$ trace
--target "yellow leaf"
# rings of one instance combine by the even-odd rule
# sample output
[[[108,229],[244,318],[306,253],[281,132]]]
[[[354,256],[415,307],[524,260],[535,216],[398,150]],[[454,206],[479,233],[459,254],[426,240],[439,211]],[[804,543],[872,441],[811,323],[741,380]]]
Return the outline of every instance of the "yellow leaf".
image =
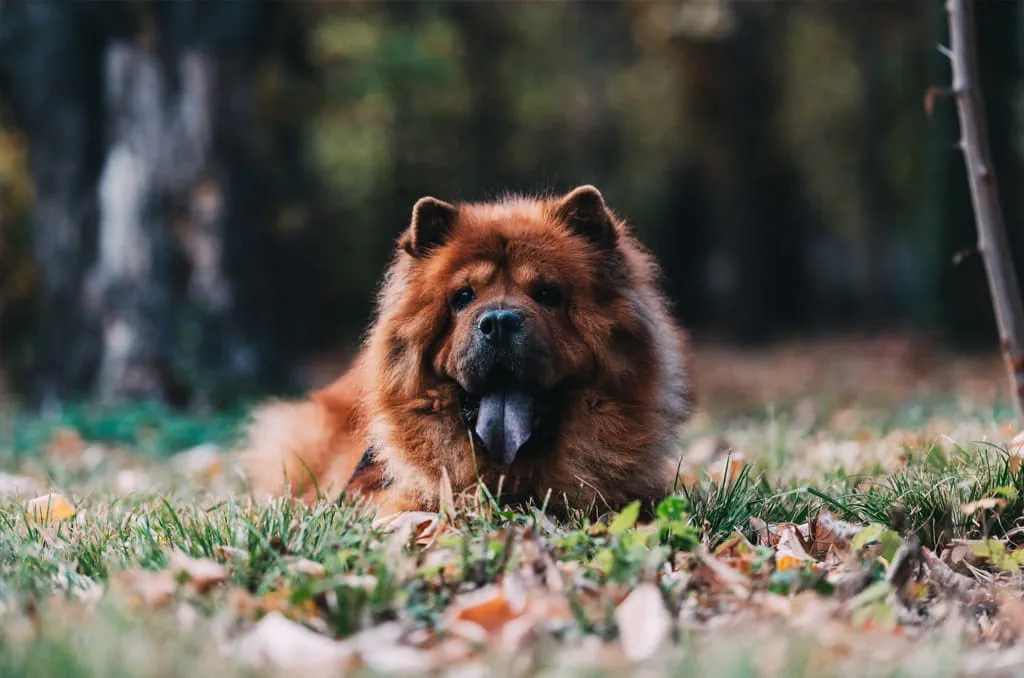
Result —
[[[776,561],[776,569],[780,571],[785,571],[793,569],[800,569],[805,561],[790,555],[780,555]]]
[[[315,602],[310,598],[297,603],[292,601],[292,590],[286,586],[266,594],[259,601],[259,608],[266,614],[277,612],[291,619],[299,621],[307,621],[316,617],[317,611]]]
[[[56,493],[51,493],[30,500],[27,505],[29,518],[36,522],[44,523],[57,521],[72,517],[76,514],[76,510],[63,495]]]

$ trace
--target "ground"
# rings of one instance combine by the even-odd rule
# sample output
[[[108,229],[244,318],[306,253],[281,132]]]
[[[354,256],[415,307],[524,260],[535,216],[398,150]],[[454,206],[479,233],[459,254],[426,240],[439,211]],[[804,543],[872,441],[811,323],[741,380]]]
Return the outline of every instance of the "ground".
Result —
[[[556,524],[539,506],[513,513],[481,494],[457,498],[441,487],[444,511],[379,519],[346,500],[306,508],[287,501],[255,502],[247,494],[231,453],[242,411],[187,417],[144,405],[104,413],[82,405],[42,419],[8,411],[0,421],[0,522],[0,676],[356,675],[431,672],[441,675],[951,675],[1018,675],[1024,668],[1024,600],[1019,576],[1023,474],[1014,414],[1000,397],[1005,380],[996,357],[950,357],[910,336],[820,341],[749,352],[697,345],[696,361],[702,408],[683,435],[687,456],[678,469],[678,493],[662,504],[653,523],[638,522],[635,511]]]

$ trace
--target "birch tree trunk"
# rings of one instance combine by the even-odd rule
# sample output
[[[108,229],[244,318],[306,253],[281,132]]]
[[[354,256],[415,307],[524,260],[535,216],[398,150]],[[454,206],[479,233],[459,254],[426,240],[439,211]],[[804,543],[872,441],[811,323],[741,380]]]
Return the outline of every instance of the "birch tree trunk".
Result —
[[[293,287],[266,274],[268,270],[289,270],[271,232],[276,211],[271,154],[259,128],[254,90],[259,62],[287,50],[292,61],[305,43],[292,27],[290,10],[262,0],[212,3],[192,1],[146,4],[133,14],[117,3],[67,3],[60,0],[34,0],[5,7],[0,17],[0,83],[27,135],[36,190],[34,217],[35,252],[44,288],[42,369],[44,402],[94,395],[107,402],[144,398],[182,402],[274,385],[289,359],[276,331],[284,305],[279,290]]]

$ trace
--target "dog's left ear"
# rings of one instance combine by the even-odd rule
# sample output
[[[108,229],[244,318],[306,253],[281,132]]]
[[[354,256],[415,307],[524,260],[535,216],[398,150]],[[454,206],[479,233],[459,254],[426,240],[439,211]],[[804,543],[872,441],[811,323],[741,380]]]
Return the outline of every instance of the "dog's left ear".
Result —
[[[555,217],[567,224],[575,232],[601,247],[611,247],[616,243],[618,235],[612,215],[598,189],[591,185],[584,185],[573,190],[556,203],[554,210]]]
[[[418,258],[422,257],[431,249],[443,243],[447,236],[458,214],[458,207],[429,196],[420,199],[414,204],[410,225],[399,241],[399,246],[412,256]]]

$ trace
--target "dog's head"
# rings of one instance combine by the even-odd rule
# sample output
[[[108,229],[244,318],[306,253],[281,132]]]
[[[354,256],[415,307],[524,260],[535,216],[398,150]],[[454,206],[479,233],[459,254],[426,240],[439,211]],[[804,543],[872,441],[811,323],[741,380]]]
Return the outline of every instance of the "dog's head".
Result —
[[[494,203],[453,205],[431,197],[422,198],[414,206],[411,224],[399,242],[399,256],[390,285],[402,293],[382,295],[382,306],[392,304],[401,308],[381,308],[400,337],[388,348],[392,363],[420,373],[419,383],[449,383],[458,390],[466,418],[492,460],[510,465],[533,434],[541,418],[557,408],[560,390],[570,382],[592,380],[600,358],[617,339],[614,305],[623,303],[625,267],[617,244],[622,230],[596,188],[584,185],[561,197],[543,200],[510,198]]]

